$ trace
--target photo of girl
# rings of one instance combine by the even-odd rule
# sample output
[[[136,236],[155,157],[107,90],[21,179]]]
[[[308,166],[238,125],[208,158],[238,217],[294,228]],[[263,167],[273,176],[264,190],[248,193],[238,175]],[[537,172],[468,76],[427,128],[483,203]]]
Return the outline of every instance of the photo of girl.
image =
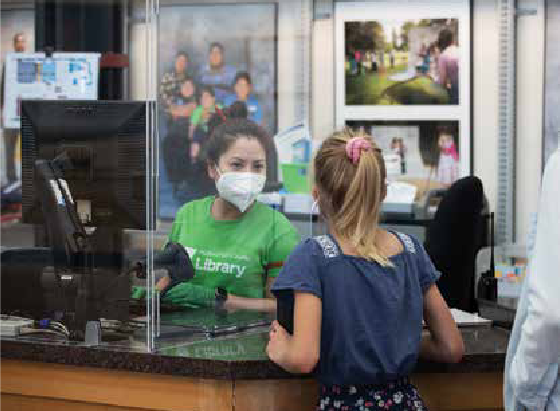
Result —
[[[398,155],[400,159],[401,173],[402,174],[406,174],[406,156],[405,158],[406,151],[406,147],[404,143],[402,138],[394,137],[391,142],[391,149],[394,154]]]
[[[421,182],[443,188],[449,186],[458,179],[467,174],[462,167],[459,139],[459,121],[349,121],[345,124],[355,130],[363,130],[371,135],[382,151],[383,155],[388,166],[388,177],[395,180],[415,184]]]
[[[450,185],[458,178],[459,172],[459,157],[453,136],[449,131],[444,128],[440,132],[438,139],[439,157],[437,171],[437,177],[440,182],[445,185]]]

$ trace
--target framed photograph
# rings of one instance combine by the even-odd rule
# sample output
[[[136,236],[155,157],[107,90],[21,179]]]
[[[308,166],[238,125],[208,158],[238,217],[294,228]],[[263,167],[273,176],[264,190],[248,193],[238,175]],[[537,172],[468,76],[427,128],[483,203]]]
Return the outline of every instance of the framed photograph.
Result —
[[[459,105],[459,78],[461,70],[459,57],[458,30],[458,18],[446,19],[394,20],[344,21],[344,47],[345,105]]]
[[[461,162],[461,147],[460,125],[458,121],[443,121],[348,121],[346,125],[354,129],[362,129],[371,135],[382,151],[387,169],[387,177],[389,181],[399,181],[413,183],[418,186],[437,187],[447,187],[459,178],[468,174],[469,167]]]
[[[459,176],[469,175],[472,171],[471,153],[472,149],[472,38],[472,5],[470,0],[425,0],[414,2],[403,0],[373,0],[366,2],[345,2],[336,4],[335,19],[336,124],[339,128],[349,124],[360,123],[374,125],[385,124],[389,126],[406,125],[418,127],[419,132],[431,124],[446,124],[458,128],[452,133],[457,148]],[[422,142],[426,130],[417,136]],[[438,137],[434,134],[430,139],[437,141]],[[431,161],[431,171],[435,167]]]
[[[546,5],[546,26],[545,49],[545,71],[544,94],[544,115],[543,146],[543,159],[542,163],[543,171],[549,156],[560,146],[560,113],[558,109],[560,105],[560,79],[558,75],[560,71],[560,56],[558,52],[558,45],[560,42],[560,2],[551,0],[547,0]]]
[[[351,121],[455,122],[458,126],[460,166],[462,176],[470,173],[471,144],[472,90],[471,71],[472,51],[471,40],[472,8],[470,0],[425,0],[414,2],[403,0],[373,0],[366,2],[344,2],[336,4],[335,23],[336,124],[339,128]]]
[[[159,65],[160,150],[159,217],[173,219],[178,208],[188,201],[213,193],[215,187],[206,174],[205,165],[201,163],[200,154],[209,133],[208,121],[215,112],[224,113],[234,105],[247,111],[247,117],[261,125],[273,136],[277,128],[277,3],[244,3],[210,4],[195,4],[162,6],[160,10],[158,43]],[[276,167],[272,160],[269,167]]]

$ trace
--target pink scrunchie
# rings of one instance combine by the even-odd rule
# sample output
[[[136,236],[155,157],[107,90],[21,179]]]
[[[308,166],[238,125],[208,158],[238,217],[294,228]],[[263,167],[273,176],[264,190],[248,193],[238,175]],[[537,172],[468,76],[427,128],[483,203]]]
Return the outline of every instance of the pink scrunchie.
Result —
[[[371,143],[362,137],[356,137],[349,140],[346,144],[346,153],[347,155],[354,165],[359,161],[362,151],[367,151],[372,148]]]

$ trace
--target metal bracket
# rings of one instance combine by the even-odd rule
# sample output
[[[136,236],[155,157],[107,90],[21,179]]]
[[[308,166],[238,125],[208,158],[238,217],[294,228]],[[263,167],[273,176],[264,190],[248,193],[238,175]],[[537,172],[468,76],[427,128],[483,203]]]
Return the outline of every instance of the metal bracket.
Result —
[[[515,13],[517,17],[528,16],[536,15],[538,14],[538,10],[535,8],[517,8]]]

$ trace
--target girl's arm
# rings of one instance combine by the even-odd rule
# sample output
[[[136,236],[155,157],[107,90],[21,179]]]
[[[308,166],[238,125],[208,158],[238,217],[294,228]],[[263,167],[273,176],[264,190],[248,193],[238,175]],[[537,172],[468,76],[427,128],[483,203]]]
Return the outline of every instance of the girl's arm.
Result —
[[[422,339],[420,354],[423,358],[442,362],[455,363],[460,361],[464,352],[464,347],[462,337],[447,305],[440,293],[436,285],[432,284],[425,293],[423,306],[424,314],[424,318],[431,335]]]
[[[314,295],[309,293],[295,291],[294,319],[294,332],[291,336],[276,320],[272,325],[270,333],[270,339],[267,349],[267,353],[271,360],[287,371],[293,373],[311,373],[319,361],[320,355],[321,329],[322,312],[321,311],[321,300]]]

